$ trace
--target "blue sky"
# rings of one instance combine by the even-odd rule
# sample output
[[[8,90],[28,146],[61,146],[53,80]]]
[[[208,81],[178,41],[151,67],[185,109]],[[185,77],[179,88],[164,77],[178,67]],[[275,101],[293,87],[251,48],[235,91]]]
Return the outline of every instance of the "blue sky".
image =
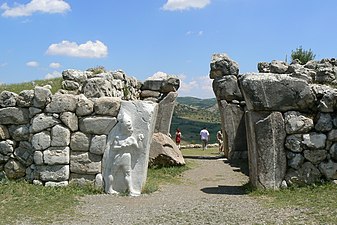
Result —
[[[312,49],[316,55],[316,59],[337,57],[337,0],[331,0],[147,0],[143,1],[127,0],[20,0],[14,1],[0,0],[0,83],[16,83],[60,76],[64,69],[76,69],[85,70],[91,67],[102,66],[109,70],[123,69],[128,75],[143,81],[157,72],[162,72],[180,77],[182,82],[179,92],[180,96],[193,96],[203,98],[214,97],[211,87],[211,81],[208,76],[211,57],[214,53],[226,53],[240,64],[240,73],[257,71],[256,66],[259,61],[285,60],[286,56],[290,57],[291,51],[302,45],[304,49]]]

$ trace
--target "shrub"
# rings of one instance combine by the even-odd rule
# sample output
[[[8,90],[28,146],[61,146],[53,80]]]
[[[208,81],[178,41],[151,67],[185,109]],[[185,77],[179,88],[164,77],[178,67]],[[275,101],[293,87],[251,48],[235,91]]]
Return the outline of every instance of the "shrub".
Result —
[[[292,51],[291,56],[292,61],[296,59],[300,61],[300,64],[304,65],[305,64],[309,61],[314,59],[316,55],[315,55],[311,49],[308,50],[304,50],[301,45],[298,49],[297,47],[295,51]]]

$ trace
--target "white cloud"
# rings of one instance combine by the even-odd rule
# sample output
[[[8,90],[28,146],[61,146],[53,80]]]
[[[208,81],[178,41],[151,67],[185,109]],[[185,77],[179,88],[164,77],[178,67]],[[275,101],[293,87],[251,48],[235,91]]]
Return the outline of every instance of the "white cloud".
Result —
[[[184,75],[179,75],[179,76],[181,83],[180,87],[178,91],[179,92],[179,96],[191,96],[201,98],[214,98],[215,96],[212,87],[212,80],[207,76],[194,77],[188,81],[188,77]]]
[[[166,4],[162,7],[164,11],[165,10],[170,11],[183,10],[187,10],[193,8],[195,8],[200,9],[206,7],[209,3],[210,5],[211,0],[167,0]]]
[[[26,66],[31,67],[38,67],[39,65],[39,63],[35,61],[29,61],[31,62],[27,62],[26,65]]]
[[[52,14],[59,13],[64,13],[68,11],[70,11],[71,8],[69,4],[63,0],[33,0],[26,4],[16,4],[12,7],[9,7],[7,3],[2,4],[0,8],[5,11],[2,14],[2,16],[7,17],[15,17],[26,16],[30,16],[35,13],[39,12]]]
[[[8,63],[4,62],[6,63],[0,63],[0,67],[4,67],[8,65]]]
[[[54,63],[50,63],[49,66],[51,68],[52,68],[56,69],[61,67],[61,64],[60,63],[52,62]]]
[[[48,48],[46,52],[46,54],[51,55],[61,55],[74,57],[91,58],[99,58],[106,57],[108,54],[108,48],[105,44],[100,41],[96,40],[95,42],[89,41],[83,44],[78,45],[76,42],[72,42],[65,40],[60,43],[56,44],[51,44]]]
[[[60,77],[62,76],[62,73],[57,71],[52,72],[54,73],[48,73],[45,77],[45,79],[50,79]]]
[[[196,32],[192,31],[187,31],[186,34],[186,36],[190,36],[193,35],[198,36],[202,36],[204,32],[205,31],[200,31]]]

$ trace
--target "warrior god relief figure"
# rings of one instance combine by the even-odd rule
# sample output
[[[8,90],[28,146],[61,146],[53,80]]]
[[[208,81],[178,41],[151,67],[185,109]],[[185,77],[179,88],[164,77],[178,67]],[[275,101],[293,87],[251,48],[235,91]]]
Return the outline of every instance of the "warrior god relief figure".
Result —
[[[138,150],[142,141],[144,137],[143,134],[139,134],[138,137],[134,137],[133,127],[131,117],[126,113],[122,113],[118,115],[117,132],[118,136],[113,137],[108,146],[110,153],[110,158],[109,163],[111,163],[111,169],[108,173],[108,179],[105,183],[106,188],[106,192],[110,194],[114,194],[118,193],[114,188],[114,180],[117,173],[120,170],[123,174],[125,183],[126,183],[130,196],[138,196],[142,193],[139,191],[134,190],[132,183],[132,178],[131,174],[132,168],[132,164],[131,157],[133,152]]]

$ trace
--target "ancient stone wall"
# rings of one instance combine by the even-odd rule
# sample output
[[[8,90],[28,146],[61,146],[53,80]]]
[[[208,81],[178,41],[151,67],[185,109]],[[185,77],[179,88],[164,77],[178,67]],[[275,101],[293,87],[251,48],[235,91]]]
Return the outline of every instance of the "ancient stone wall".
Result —
[[[89,71],[67,70],[63,72],[63,89],[53,95],[48,87],[36,87],[32,90],[25,90],[19,94],[3,91],[0,96],[0,179],[6,177],[10,179],[17,179],[24,178],[34,183],[49,186],[65,186],[71,181],[77,182],[90,181],[101,187],[103,186],[102,173],[102,160],[104,152],[109,148],[108,136],[119,121],[117,117],[121,107],[127,99],[139,107],[131,115],[135,125],[142,121],[148,126],[143,130],[145,137],[140,138],[145,146],[140,147],[145,151],[143,155],[148,156],[157,116],[157,105],[168,95],[176,96],[174,92],[179,88],[179,79],[170,77],[157,78],[155,88],[151,79],[142,83],[133,78],[128,78],[123,71],[109,72],[98,74]],[[150,111],[147,119],[138,113]],[[168,129],[165,124],[157,126],[162,130]],[[136,103],[146,99],[147,104]],[[143,92],[156,92],[155,96]],[[148,158],[143,163],[147,167]],[[144,177],[142,177],[141,185],[145,182]],[[171,97],[171,102],[176,99]],[[170,111],[174,109],[170,106]]]
[[[218,99],[219,93],[230,92],[226,94],[226,100],[239,88],[244,101],[242,103],[245,116],[246,135],[241,135],[240,140],[247,140],[250,180],[254,187],[275,189],[294,184],[310,184],[324,180],[337,180],[337,174],[336,139],[337,127],[336,119],[337,103],[337,89],[333,87],[336,83],[337,65],[335,59],[324,59],[320,61],[311,61],[306,64],[302,65],[295,61],[289,65],[285,62],[277,61],[258,63],[259,73],[252,73],[237,75],[237,79],[221,86],[213,86]],[[230,59],[224,55],[221,60],[226,62],[227,72],[232,64]],[[211,79],[214,61],[218,61],[219,55],[215,55],[211,64]],[[222,77],[213,77],[215,83],[219,83]],[[227,133],[235,132],[235,129],[227,129]]]

